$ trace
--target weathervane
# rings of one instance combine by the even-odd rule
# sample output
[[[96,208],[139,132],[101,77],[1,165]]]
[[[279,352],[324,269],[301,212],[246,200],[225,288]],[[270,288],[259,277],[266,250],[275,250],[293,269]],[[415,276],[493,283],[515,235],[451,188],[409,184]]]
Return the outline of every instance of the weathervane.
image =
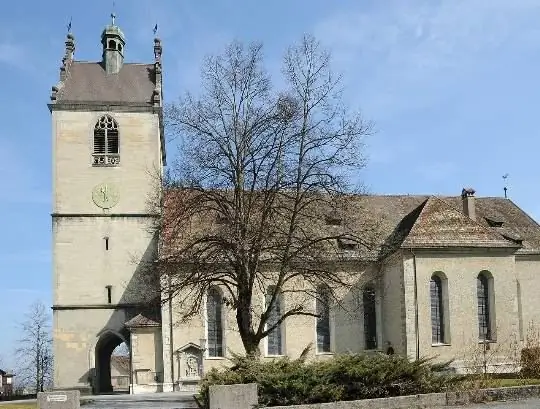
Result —
[[[116,16],[115,11],[115,1],[113,1],[112,4],[112,11],[111,15],[112,23],[113,27],[115,24],[115,20]]]
[[[153,29],[153,31],[154,37],[157,33],[158,29],[158,24],[156,23]]]
[[[67,33],[69,34],[71,33],[72,23],[72,18],[71,16],[68,24],[67,27]]]
[[[504,197],[507,198],[507,193],[508,187],[507,189],[506,181],[509,175],[508,173],[507,173],[502,176],[502,177],[505,183],[504,188],[503,186],[504,193]]]

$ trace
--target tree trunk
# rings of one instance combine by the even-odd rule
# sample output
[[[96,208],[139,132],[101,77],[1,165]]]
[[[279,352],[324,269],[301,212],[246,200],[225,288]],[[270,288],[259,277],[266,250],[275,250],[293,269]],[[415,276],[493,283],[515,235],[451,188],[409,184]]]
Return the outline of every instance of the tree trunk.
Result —
[[[253,331],[251,319],[252,319],[251,306],[251,295],[239,295],[239,303],[236,316],[241,339],[247,355],[255,359],[260,359],[260,354],[259,345],[260,341]]]

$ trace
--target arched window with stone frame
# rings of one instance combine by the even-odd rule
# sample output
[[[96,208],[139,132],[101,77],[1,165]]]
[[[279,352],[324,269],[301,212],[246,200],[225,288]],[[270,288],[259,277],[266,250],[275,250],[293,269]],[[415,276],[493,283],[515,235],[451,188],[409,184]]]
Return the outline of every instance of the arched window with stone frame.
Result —
[[[364,333],[364,346],[366,350],[374,350],[378,348],[377,331],[377,317],[376,294],[375,288],[369,284],[363,289],[362,294]]]
[[[216,287],[211,287],[208,291],[207,295],[206,306],[207,336],[207,355],[210,357],[223,357],[224,346],[223,345],[223,296],[221,290]]]
[[[267,349],[267,356],[278,356],[283,354],[283,325],[281,324],[270,331],[266,339]],[[269,311],[269,316],[266,325],[267,328],[274,326],[281,317],[282,311],[282,294],[279,292],[275,295],[273,303]],[[265,296],[265,303],[267,307],[269,305],[276,290],[276,286],[268,286]]]
[[[316,329],[317,353],[327,353],[331,352],[331,333],[330,310],[330,290],[328,286],[322,283],[321,285],[317,286],[316,293],[315,307],[317,316],[316,321]]]
[[[439,271],[432,274],[430,281],[430,302],[431,322],[432,344],[435,345],[449,343],[449,318],[448,295],[448,281],[446,276],[443,272]]]
[[[109,115],[104,115],[99,118],[94,127],[93,140],[93,147],[92,162],[93,166],[117,166],[120,162],[120,152],[119,129],[118,124],[114,118]]]
[[[478,321],[479,341],[491,341],[495,339],[494,328],[495,311],[494,308],[494,293],[493,289],[494,282],[493,277],[489,271],[481,271],[477,277],[477,294],[478,316]]]

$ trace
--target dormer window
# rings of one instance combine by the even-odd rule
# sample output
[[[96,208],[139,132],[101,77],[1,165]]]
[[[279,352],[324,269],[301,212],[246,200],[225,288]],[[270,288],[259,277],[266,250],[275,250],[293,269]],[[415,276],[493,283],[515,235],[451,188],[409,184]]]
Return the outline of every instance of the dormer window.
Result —
[[[94,132],[92,162],[93,166],[118,166],[120,161],[119,150],[119,134],[117,122],[110,115],[103,115],[97,122],[94,128]]]
[[[499,219],[494,218],[490,218],[486,217],[485,219],[489,226],[492,227],[503,227],[504,221]]]
[[[327,215],[325,219],[326,225],[335,226],[340,226],[342,223],[342,218],[336,215]]]
[[[356,250],[358,246],[358,243],[352,238],[346,237],[342,237],[337,239],[338,246],[340,250],[344,250],[351,251]]]

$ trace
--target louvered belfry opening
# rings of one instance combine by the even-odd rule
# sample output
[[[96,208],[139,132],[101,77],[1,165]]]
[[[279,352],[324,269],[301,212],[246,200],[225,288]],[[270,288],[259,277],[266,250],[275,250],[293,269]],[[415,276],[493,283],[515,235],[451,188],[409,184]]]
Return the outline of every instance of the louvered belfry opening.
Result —
[[[118,165],[120,160],[119,153],[119,132],[117,123],[110,115],[103,115],[97,122],[94,129],[94,138],[93,161],[93,166],[114,166]]]

